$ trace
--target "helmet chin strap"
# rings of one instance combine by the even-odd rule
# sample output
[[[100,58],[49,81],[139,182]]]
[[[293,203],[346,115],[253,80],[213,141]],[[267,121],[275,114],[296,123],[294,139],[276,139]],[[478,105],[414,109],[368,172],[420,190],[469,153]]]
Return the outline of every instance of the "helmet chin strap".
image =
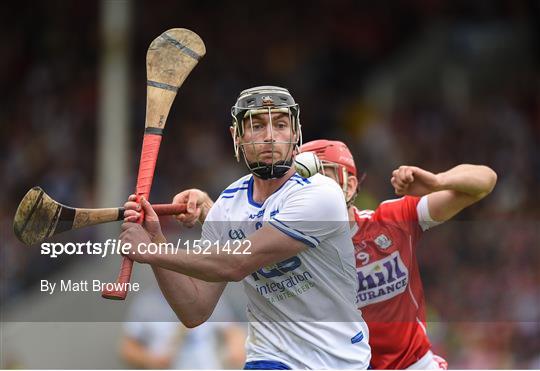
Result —
[[[292,160],[287,161],[279,161],[273,164],[269,165],[264,165],[262,166],[257,163],[249,163],[247,164],[250,171],[256,176],[260,178],[265,180],[272,179],[278,179],[283,177],[288,171],[292,165]]]
[[[348,208],[353,205],[358,193],[356,191],[347,202],[346,200],[347,209]]]

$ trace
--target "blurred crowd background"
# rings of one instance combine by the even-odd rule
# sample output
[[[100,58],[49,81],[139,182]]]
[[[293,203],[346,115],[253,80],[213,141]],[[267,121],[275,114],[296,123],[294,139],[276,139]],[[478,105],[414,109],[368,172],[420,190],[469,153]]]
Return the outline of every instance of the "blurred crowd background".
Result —
[[[450,222],[427,233],[419,251],[420,266],[429,310],[430,330],[435,350],[447,359],[452,368],[540,368],[540,197],[540,17],[538,1],[455,1],[433,0],[388,1],[304,1],[286,2],[142,1],[132,1],[132,26],[129,38],[129,104],[130,145],[128,183],[134,185],[145,115],[145,52],[151,40],[168,28],[183,27],[196,31],[206,43],[207,55],[187,79],[171,111],[159,157],[152,197],[157,203],[169,202],[175,193],[189,187],[202,187],[214,197],[247,169],[235,161],[229,133],[230,109],[241,89],[261,84],[287,86],[300,104],[304,141],[323,138],[344,140],[354,152],[358,167],[368,173],[356,203],[361,208],[374,208],[380,201],[394,197],[389,180],[392,169],[402,164],[413,164],[438,173],[460,163],[489,164],[500,176],[494,193]],[[0,192],[1,295],[4,304],[24,295],[41,279],[85,257],[65,258],[60,263],[29,252],[12,234],[12,219],[20,198],[35,184],[64,204],[86,207],[116,206],[96,204],[96,172],[100,52],[103,42],[100,26],[101,2],[51,1],[5,3],[0,39],[3,50],[1,64],[0,157],[4,191]]]

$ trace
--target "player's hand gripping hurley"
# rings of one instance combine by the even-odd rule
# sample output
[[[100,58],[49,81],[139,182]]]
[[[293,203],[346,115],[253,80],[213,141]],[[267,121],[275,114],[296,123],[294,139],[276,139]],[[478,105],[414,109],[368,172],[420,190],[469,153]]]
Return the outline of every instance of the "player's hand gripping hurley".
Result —
[[[148,50],[146,59],[147,73],[147,97],[145,129],[135,194],[139,200],[142,195],[148,200],[159,149],[167,117],[173,101],[179,88],[200,59],[204,56],[206,51],[204,43],[198,35],[188,29],[175,28],[164,32],[152,42]],[[117,283],[126,283],[130,281],[133,261],[128,258],[123,257],[120,272],[117,279]],[[102,296],[107,299],[124,300],[128,291],[103,291]],[[141,212],[140,223],[144,220],[144,216]]]

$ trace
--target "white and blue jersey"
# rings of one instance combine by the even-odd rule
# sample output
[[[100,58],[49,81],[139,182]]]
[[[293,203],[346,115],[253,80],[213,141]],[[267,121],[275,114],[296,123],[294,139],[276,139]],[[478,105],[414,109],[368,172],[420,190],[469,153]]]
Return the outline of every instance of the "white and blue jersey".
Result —
[[[249,324],[247,344],[247,362],[262,361],[280,362],[294,369],[364,369],[368,367],[370,358],[370,348],[368,344],[368,330],[355,304],[358,283],[346,205],[342,191],[335,181],[318,174],[308,179],[295,174],[280,188],[260,204],[253,200],[253,178],[251,174],[240,179],[224,190],[210,211],[203,226],[203,239],[223,243],[235,239],[245,238],[267,223],[293,238],[304,242],[307,246],[305,250],[289,259],[270,266],[263,267],[244,278],[243,283],[248,299],[247,313]]]

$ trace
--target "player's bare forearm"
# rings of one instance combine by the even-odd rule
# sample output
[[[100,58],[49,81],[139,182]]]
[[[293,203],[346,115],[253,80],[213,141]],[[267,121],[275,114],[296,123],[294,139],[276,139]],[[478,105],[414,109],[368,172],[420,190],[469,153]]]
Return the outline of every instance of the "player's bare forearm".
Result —
[[[180,273],[153,265],[152,268],[157,281],[163,294],[178,317],[187,327],[194,327],[206,321],[213,311],[227,283],[206,282],[185,275]],[[152,240],[156,243],[166,243],[166,238],[161,235]]]
[[[436,174],[415,166],[401,166],[392,172],[391,182],[397,195],[427,196],[429,212],[432,219],[436,221],[445,221],[451,218],[465,208],[479,201],[493,190],[498,176],[491,168],[481,165],[462,164],[444,172]]]
[[[146,255],[138,257],[138,261],[176,272],[208,282],[224,282],[239,281],[261,267],[269,264],[273,264],[296,255],[307,248],[305,244],[288,236],[275,228],[267,225],[243,240],[235,240],[237,248],[212,245],[207,254],[197,254],[192,251],[184,250],[179,250],[173,254],[166,253]],[[232,254],[231,250],[237,252]]]
[[[428,205],[430,216],[436,221],[444,221],[448,220],[465,208],[477,202],[490,193],[493,189],[497,180],[497,176],[495,172],[487,166],[463,164],[455,167],[445,172],[436,175],[439,190],[428,194]]]
[[[172,271],[201,280],[208,282],[228,282],[241,280],[245,275],[241,276],[242,267],[246,258],[241,255],[236,255],[225,253],[216,254],[215,251],[209,254],[197,254],[184,250],[180,250],[173,254],[153,254],[145,257],[145,262],[153,266]]]
[[[167,243],[158,227],[158,223],[148,223],[148,229],[153,228],[156,238],[149,239],[153,235],[137,223],[125,222],[122,226],[123,231],[120,236],[121,240],[133,247],[127,256],[136,261],[172,271],[208,282],[223,282],[238,281],[259,268],[269,263],[278,262],[280,257],[290,257],[296,253],[294,249],[288,249],[290,244],[285,244],[283,250],[269,248],[268,244],[271,239],[257,238],[260,242],[259,249],[251,249],[252,243],[251,239],[237,240],[228,245],[221,246],[209,241],[200,241],[198,251],[194,245],[189,249],[163,249],[152,253],[140,251],[139,246],[153,242],[161,245]],[[272,232],[276,233],[271,226]]]
[[[489,167],[482,165],[461,164],[445,172],[437,174],[440,184],[440,190],[450,190],[466,194],[473,197],[478,200],[484,197],[492,191],[497,181],[497,174]]]
[[[156,266],[152,266],[153,271],[160,288],[167,301],[178,317],[186,327],[192,328],[206,321],[212,313],[227,283],[205,282],[179,273]]]

